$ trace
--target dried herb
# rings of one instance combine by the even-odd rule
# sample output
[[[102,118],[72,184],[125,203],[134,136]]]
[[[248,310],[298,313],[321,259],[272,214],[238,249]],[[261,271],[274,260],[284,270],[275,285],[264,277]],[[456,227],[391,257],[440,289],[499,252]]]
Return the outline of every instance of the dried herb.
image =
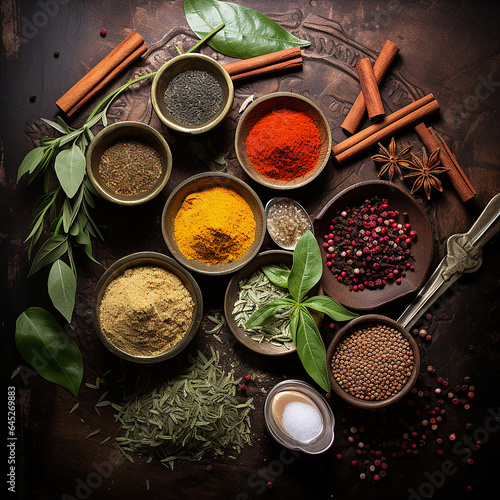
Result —
[[[260,269],[255,272],[247,279],[240,281],[238,299],[235,301],[232,313],[236,323],[240,328],[244,328],[247,322],[254,312],[273,300],[286,298],[291,299],[290,293],[285,289],[273,283],[266,275],[263,270]],[[268,342],[273,345],[281,347],[290,348],[288,344],[292,342],[290,331],[291,308],[285,308],[277,311],[272,320],[264,324],[256,326],[252,328],[246,328],[245,332],[251,339],[260,343],[264,342]],[[282,269],[289,272],[291,271],[283,265]]]
[[[384,163],[379,172],[378,177],[380,177],[387,172],[390,182],[392,179],[395,172],[398,175],[399,179],[404,180],[401,172],[401,168],[406,168],[411,164],[409,157],[410,151],[413,146],[411,145],[408,147],[397,153],[395,139],[392,137],[388,149],[383,146],[380,142],[378,144],[380,149],[379,154],[370,157],[375,161]]]
[[[450,170],[440,165],[439,154],[440,148],[436,149],[428,158],[425,146],[422,150],[422,161],[412,153],[412,161],[408,168],[414,171],[409,174],[405,175],[405,178],[415,178],[411,191],[412,194],[423,186],[425,192],[428,200],[430,199],[431,188],[435,188],[442,193],[443,189],[441,182],[436,176]]]
[[[254,313],[246,323],[245,327],[249,329],[264,325],[285,308],[291,308],[290,333],[300,359],[306,371],[318,385],[328,392],[330,388],[326,364],[326,350],[318,328],[308,309],[312,309],[326,314],[335,321],[346,321],[359,316],[347,310],[333,299],[327,296],[315,296],[307,298],[307,294],[320,280],[322,273],[321,253],[317,242],[311,231],[307,231],[300,239],[295,248],[293,256],[293,265],[286,279],[286,285],[292,298],[283,298],[270,301]],[[271,282],[277,277],[279,286],[283,286],[285,277],[282,269],[276,266],[270,266],[274,268],[273,272],[265,271]]]
[[[132,452],[148,453],[148,462],[156,458],[164,465],[173,469],[176,460],[199,460],[207,453],[214,455],[223,455],[226,448],[231,448],[239,453],[246,444],[251,444],[250,433],[250,411],[253,407],[251,398],[241,403],[234,396],[241,380],[235,380],[232,374],[223,371],[219,363],[219,354],[212,349],[212,357],[208,360],[199,350],[196,357],[187,356],[188,363],[177,374],[152,387],[149,380],[136,380],[135,393],[125,398],[125,403],[119,409],[114,418],[120,423],[123,434],[116,438],[115,446],[121,457],[133,462]]]
[[[106,187],[116,194],[120,194],[130,196],[146,192],[153,187],[160,177],[163,168],[161,155],[157,149],[143,141],[134,139],[126,139],[118,142],[106,149],[100,158],[98,168],[99,174],[102,178]]]

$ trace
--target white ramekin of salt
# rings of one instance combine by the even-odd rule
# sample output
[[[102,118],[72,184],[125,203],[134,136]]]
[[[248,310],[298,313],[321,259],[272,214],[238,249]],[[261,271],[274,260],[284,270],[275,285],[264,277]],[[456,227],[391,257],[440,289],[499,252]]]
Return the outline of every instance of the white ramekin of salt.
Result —
[[[310,385],[299,380],[287,380],[277,384],[267,396],[264,408],[266,427],[275,440],[287,448],[306,452],[312,454],[322,453],[330,447],[334,440],[334,428],[335,420],[331,409],[324,398]]]

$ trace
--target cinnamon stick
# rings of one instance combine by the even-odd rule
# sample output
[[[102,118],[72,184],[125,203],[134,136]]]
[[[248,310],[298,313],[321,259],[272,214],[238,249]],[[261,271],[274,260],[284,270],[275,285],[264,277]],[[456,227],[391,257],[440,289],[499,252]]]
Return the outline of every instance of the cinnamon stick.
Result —
[[[392,62],[399,51],[399,48],[391,41],[387,40],[382,49],[373,66],[373,69],[378,85],[386,73]],[[346,133],[354,134],[362,121],[366,111],[366,106],[364,97],[361,91],[342,124],[341,127]]]
[[[223,65],[231,77],[239,74],[246,73],[254,70],[286,61],[292,59],[301,58],[301,51],[300,47],[294,47],[272,53],[243,60],[230,63]]]
[[[72,108],[66,113],[69,118],[109,83],[120,73],[130,65],[137,59],[143,55],[147,50],[147,46],[143,44],[127,58],[112,71],[82,99]]]
[[[231,76],[231,80],[235,82],[254,77],[261,76],[269,74],[280,71],[301,67],[302,65],[302,57],[291,59],[275,64],[236,74]]]
[[[414,129],[430,153],[440,148],[439,157],[441,164],[449,170],[446,173],[461,199],[464,202],[472,198],[477,194],[467,177],[459,165],[456,159],[447,145],[440,135],[431,127],[427,128],[423,122],[418,125]]]
[[[385,113],[376,78],[371,64],[368,58],[360,59],[356,65],[358,73],[363,96],[365,100],[368,115],[371,120],[379,120]]]
[[[381,122],[372,125],[364,129],[332,147],[332,151],[335,156],[339,155],[343,152],[354,146],[358,143],[367,138],[379,130],[393,123],[414,111],[435,100],[433,94],[431,93],[417,100],[387,116]]]
[[[364,151],[378,142],[390,136],[395,134],[408,127],[420,122],[425,118],[438,111],[440,106],[435,99],[430,102],[419,107],[408,113],[406,111],[406,107],[388,116],[381,122],[368,127],[372,132],[361,140],[356,140],[354,145],[340,153],[335,155],[336,161],[340,164],[357,155]],[[399,119],[394,120],[392,116],[398,112]],[[358,139],[356,134],[352,138]],[[339,144],[343,148],[342,143]],[[360,134],[366,132],[362,131]]]
[[[144,38],[137,33],[133,32],[94,67],[55,103],[65,114],[70,111],[88,94],[114,70],[124,62],[129,59],[132,54],[144,44]]]

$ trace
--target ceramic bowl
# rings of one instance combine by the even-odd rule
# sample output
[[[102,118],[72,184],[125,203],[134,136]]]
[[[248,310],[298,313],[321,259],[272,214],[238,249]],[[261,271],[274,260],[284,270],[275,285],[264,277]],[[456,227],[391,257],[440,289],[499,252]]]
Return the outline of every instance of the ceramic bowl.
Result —
[[[195,175],[178,185],[171,194],[164,206],[161,223],[162,232],[165,243],[172,254],[184,267],[199,273],[209,275],[222,275],[232,273],[245,266],[259,251],[265,236],[265,217],[264,208],[257,194],[244,182],[231,175],[223,173],[209,172]],[[252,211],[256,225],[253,243],[243,255],[230,262],[209,265],[201,261],[190,259],[182,253],[176,241],[174,228],[175,218],[185,199],[188,195],[213,187],[225,187],[233,190],[245,199]]]
[[[310,454],[319,454],[324,452],[330,448],[334,440],[335,419],[332,410],[326,401],[311,385],[299,380],[290,379],[281,382],[274,386],[266,397],[264,408],[264,416],[267,430],[276,441],[283,446],[289,449],[300,451]],[[286,432],[280,422],[281,413],[278,408],[286,405],[278,404],[278,398],[289,398],[290,394],[297,394],[301,397],[302,401],[311,406],[315,406],[320,415],[322,423],[322,430],[317,436],[304,442],[296,439]]]
[[[157,115],[163,124],[171,129],[184,134],[192,135],[206,132],[217,126],[226,116],[233,105],[234,95],[234,87],[231,78],[225,69],[215,60],[205,55],[194,53],[190,53],[177,56],[165,63],[158,71],[153,80],[151,90],[151,97],[152,105]],[[164,101],[164,95],[169,83],[174,77],[180,73],[189,70],[202,70],[206,71],[215,78],[221,86],[223,91],[223,103],[218,113],[206,123],[198,126],[188,126],[181,123],[171,116],[167,110]]]
[[[434,248],[434,241],[430,222],[425,212],[407,192],[391,183],[384,181],[364,181],[347,188],[330,200],[316,217],[314,224],[316,237],[320,246],[323,260],[323,272],[321,283],[325,293],[348,308],[363,311],[372,310],[414,292],[422,286],[428,273],[432,260]],[[347,207],[358,206],[374,196],[381,198],[387,198],[390,210],[399,210],[400,214],[407,212],[412,228],[417,231],[417,238],[412,241],[411,251],[414,258],[414,271],[407,272],[400,285],[389,283],[380,289],[366,289],[357,292],[349,291],[348,286],[339,282],[326,265],[326,251],[323,247],[324,235],[330,233],[329,225],[337,212]]]
[[[235,148],[238,159],[242,167],[251,178],[260,184],[270,188],[284,190],[298,188],[308,184],[320,174],[327,164],[331,151],[332,140],[330,127],[325,116],[318,106],[310,100],[298,94],[283,92],[278,92],[261,97],[251,104],[240,117],[235,136]],[[246,141],[251,130],[260,119],[272,111],[285,108],[304,113],[311,118],[318,129],[321,137],[321,150],[315,167],[305,175],[289,181],[277,180],[267,177],[255,169],[247,154]]]
[[[225,317],[229,328],[233,335],[244,345],[253,351],[261,354],[273,356],[282,356],[296,351],[295,345],[291,342],[285,346],[280,346],[274,345],[268,342],[258,342],[252,339],[245,333],[245,329],[238,326],[232,313],[235,303],[238,299],[239,293],[239,283],[248,278],[256,271],[265,265],[278,265],[283,264],[291,268],[293,261],[293,253],[282,250],[273,250],[260,253],[253,259],[242,269],[232,277],[226,289],[224,304]],[[316,311],[311,311],[313,318],[318,326],[321,322],[324,315]],[[316,285],[312,290],[310,295],[321,295],[322,291],[320,285]]]
[[[138,252],[124,257],[113,263],[103,274],[96,285],[93,297],[92,310],[95,329],[102,343],[112,352],[123,359],[137,363],[146,364],[158,363],[179,354],[189,343],[197,332],[201,322],[203,311],[203,301],[201,291],[195,279],[181,266],[172,258],[156,252]],[[181,340],[171,348],[155,356],[143,356],[133,355],[120,349],[110,342],[101,329],[100,322],[100,307],[105,292],[110,282],[121,275],[128,269],[139,266],[156,266],[161,267],[178,276],[191,295],[195,305],[191,324],[187,332]]]
[[[351,321],[338,331],[332,340],[327,350],[326,361],[330,385],[335,393],[348,403],[359,408],[372,409],[376,409],[390,405],[398,401],[408,393],[416,382],[420,368],[420,356],[418,347],[415,341],[408,331],[395,321],[390,318],[384,316],[373,314],[361,316]],[[343,390],[338,384],[331,369],[331,361],[338,344],[341,340],[356,330],[367,326],[371,324],[380,324],[389,326],[399,331],[408,341],[412,349],[414,360],[414,366],[410,378],[402,390],[395,395],[385,400],[377,401],[370,401],[364,400],[354,397]]]
[[[144,123],[129,121],[113,123],[101,130],[90,143],[86,155],[86,166],[88,178],[95,189],[104,199],[117,204],[130,206],[144,203],[151,200],[161,192],[167,183],[172,169],[172,155],[168,144],[162,135],[157,131]],[[140,140],[155,148],[160,153],[162,160],[162,171],[158,180],[148,191],[134,195],[128,195],[116,194],[107,187],[99,173],[99,163],[102,155],[106,149],[123,140]]]

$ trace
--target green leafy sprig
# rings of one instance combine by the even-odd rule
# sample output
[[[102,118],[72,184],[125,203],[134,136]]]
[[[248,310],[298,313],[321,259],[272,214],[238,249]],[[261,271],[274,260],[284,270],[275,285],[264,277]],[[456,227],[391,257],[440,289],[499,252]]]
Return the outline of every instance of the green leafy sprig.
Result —
[[[290,270],[283,269],[277,266],[263,266],[262,270],[271,282],[278,286],[288,289],[292,298],[275,299],[259,309],[250,317],[245,326],[249,329],[264,325],[273,320],[273,316],[280,310],[292,308],[290,324],[290,333],[300,359],[306,371],[321,388],[328,392],[330,388],[327,371],[325,346],[317,326],[309,310],[310,309],[326,314],[334,321],[346,321],[355,318],[357,314],[349,311],[329,296],[320,296],[306,297],[311,289],[315,287],[321,277],[323,269],[320,250],[317,241],[311,232],[307,231],[298,242],[294,251],[293,264]]]
[[[70,127],[59,115],[56,122],[45,119],[41,119],[60,133],[60,137],[43,139],[40,146],[33,149],[24,158],[18,170],[17,183],[27,174],[29,184],[42,174],[44,178],[44,194],[35,205],[30,233],[24,242],[29,242],[28,255],[29,259],[44,230],[44,224],[48,219],[50,236],[40,247],[33,260],[28,276],[51,264],[47,285],[49,296],[55,308],[71,323],[75,302],[77,279],[77,272],[74,259],[74,247],[80,247],[89,259],[97,263],[92,254],[92,238],[103,238],[98,226],[89,213],[95,206],[94,196],[98,196],[87,177],[85,151],[94,135],[91,129],[100,122],[106,128],[108,109],[116,98],[132,85],[157,74],[153,72],[133,79],[116,89],[99,102],[82,126],[78,128]],[[32,365],[41,376],[68,389],[77,398],[83,375],[83,359],[76,343],[66,333],[51,313],[42,308],[32,306],[19,316],[16,323],[15,340],[19,352],[25,361]],[[224,26],[222,23],[188,51],[192,52]],[[59,186],[49,192],[49,185],[52,163]],[[62,259],[66,255],[69,265]]]

